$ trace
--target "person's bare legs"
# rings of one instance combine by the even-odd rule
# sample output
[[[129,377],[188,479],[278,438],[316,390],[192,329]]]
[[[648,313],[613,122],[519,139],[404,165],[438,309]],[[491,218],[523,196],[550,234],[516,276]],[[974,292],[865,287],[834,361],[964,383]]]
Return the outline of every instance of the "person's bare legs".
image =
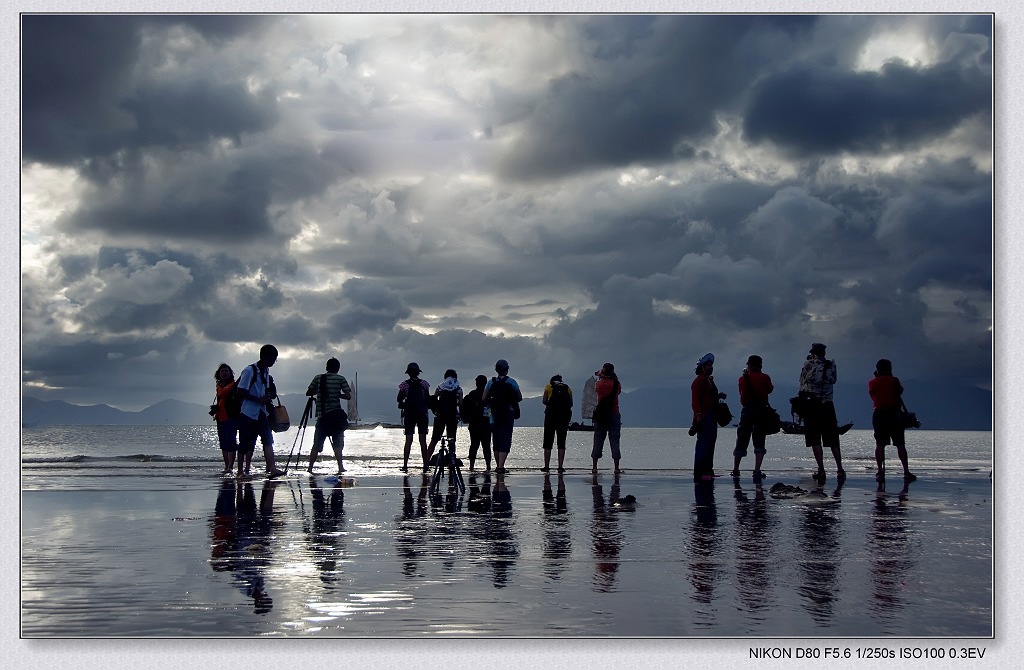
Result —
[[[547,448],[543,450],[544,452],[544,462],[543,471],[547,472],[550,468],[550,462],[552,449]]]
[[[408,469],[408,464],[410,456],[413,437],[413,433],[408,433],[405,440],[403,458],[403,464],[402,471],[407,473]]]
[[[337,437],[337,439],[331,438],[332,449],[335,455],[339,476],[346,471],[343,465],[343,456],[344,440],[343,433],[340,433]]]
[[[823,447],[819,444],[811,446],[813,456],[817,465],[817,471],[815,474],[815,478],[824,477],[825,473],[823,457]]]
[[[837,471],[837,475],[841,477],[846,474],[842,464],[841,451],[840,446],[832,446],[831,450],[833,457],[836,463]]]
[[[558,470],[560,472],[564,472],[564,466],[565,448],[560,448],[557,450]]]

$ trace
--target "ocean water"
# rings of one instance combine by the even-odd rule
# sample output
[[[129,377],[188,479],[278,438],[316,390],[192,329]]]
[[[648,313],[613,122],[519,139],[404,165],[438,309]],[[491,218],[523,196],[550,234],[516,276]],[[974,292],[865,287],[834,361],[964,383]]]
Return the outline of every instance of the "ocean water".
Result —
[[[53,471],[62,476],[65,471],[142,469],[183,469],[189,473],[215,466],[222,461],[214,424],[198,426],[60,426],[22,429],[22,473],[27,485]],[[992,465],[992,436],[990,432],[908,430],[908,448],[913,468],[926,473],[955,472],[991,473]],[[622,467],[632,470],[657,471],[680,471],[692,468],[694,438],[687,436],[685,430],[658,428],[626,428],[622,436]],[[363,474],[400,467],[404,437],[401,430],[381,428],[346,431],[344,454],[347,464]],[[780,434],[769,437],[763,469],[769,473],[794,473],[815,469],[815,463],[801,436]],[[511,469],[535,469],[541,464],[543,430],[537,427],[517,427],[507,466]],[[871,430],[852,430],[842,437],[843,462],[852,473],[857,470],[874,473],[874,443]],[[311,427],[302,433],[294,426],[287,432],[275,434],[275,453],[281,461],[307,453],[313,437]],[[569,432],[567,441],[566,468],[590,470],[592,432]],[[720,429],[715,464],[723,472],[731,470],[735,428]],[[457,452],[465,458],[469,443],[468,430],[460,426],[457,435]],[[890,467],[899,466],[893,447],[889,448]],[[753,468],[753,447],[741,467]],[[610,467],[610,454],[605,444],[603,467]],[[262,462],[262,450],[258,444],[253,463]],[[333,453],[327,448],[321,457],[333,461]],[[418,452],[418,441],[413,443],[413,462]]]
[[[769,437],[766,481],[759,486],[748,477],[753,455],[744,461],[744,478],[696,485],[690,476],[693,439],[674,429],[623,429],[623,475],[614,478],[607,455],[597,476],[590,475],[589,433],[570,433],[565,476],[539,473],[541,428],[517,428],[507,477],[465,472],[467,491],[443,487],[434,494],[421,470],[399,473],[403,435],[393,429],[353,430],[346,435],[346,474],[339,480],[329,459],[310,478],[299,468],[279,480],[223,478],[213,426],[80,426],[22,430],[21,624],[23,637],[368,637],[437,638],[515,637],[822,638],[990,637],[993,633],[992,434],[912,430],[907,444],[918,481],[875,483],[871,433],[853,430],[842,439],[849,479],[842,486],[832,477],[820,488],[809,477],[815,466],[799,435]],[[276,451],[282,463],[312,439],[294,430],[278,435]],[[731,468],[732,429],[720,433],[716,462],[721,473]],[[772,492],[776,482],[801,489],[793,497]],[[889,453],[890,472],[899,472],[894,453]],[[459,433],[460,455],[469,440]]]

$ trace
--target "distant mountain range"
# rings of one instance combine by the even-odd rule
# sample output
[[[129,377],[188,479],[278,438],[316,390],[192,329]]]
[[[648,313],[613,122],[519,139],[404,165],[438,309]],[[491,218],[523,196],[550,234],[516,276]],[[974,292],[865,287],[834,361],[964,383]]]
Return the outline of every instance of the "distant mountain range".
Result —
[[[25,395],[22,406],[22,425],[28,427],[55,425],[199,425],[212,423],[207,406],[168,399],[137,412],[124,411],[103,404],[82,406],[60,401],[45,401]],[[992,430],[992,392],[970,386],[904,380],[906,402],[922,422],[924,429],[951,430]],[[688,427],[691,419],[689,383],[681,387],[639,389],[621,395],[620,402],[624,425],[628,427]],[[854,421],[855,428],[870,429],[872,410],[865,385],[836,384],[835,400],[839,422]],[[360,414],[364,423],[395,422],[400,418],[395,401],[396,389],[360,389],[359,400]],[[543,424],[543,406],[539,397],[524,399],[519,425],[538,426]],[[795,394],[796,388],[777,384],[771,403],[786,420],[790,414],[788,399]],[[293,425],[299,423],[307,398],[300,395],[284,395],[281,401],[289,410]],[[727,384],[718,379],[735,416],[739,416],[738,395],[734,380]],[[575,388],[574,420],[579,420],[579,404],[583,385],[581,381]]]

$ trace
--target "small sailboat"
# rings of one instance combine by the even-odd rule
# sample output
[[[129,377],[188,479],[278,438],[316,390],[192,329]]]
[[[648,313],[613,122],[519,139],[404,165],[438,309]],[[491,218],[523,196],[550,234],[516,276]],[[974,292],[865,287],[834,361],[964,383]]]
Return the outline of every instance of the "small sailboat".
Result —
[[[569,425],[568,429],[572,431],[592,431],[596,428],[593,423],[593,414],[598,402],[596,387],[596,376],[590,376],[584,386],[581,404],[581,416],[584,421],[590,421],[590,423],[573,422]]]

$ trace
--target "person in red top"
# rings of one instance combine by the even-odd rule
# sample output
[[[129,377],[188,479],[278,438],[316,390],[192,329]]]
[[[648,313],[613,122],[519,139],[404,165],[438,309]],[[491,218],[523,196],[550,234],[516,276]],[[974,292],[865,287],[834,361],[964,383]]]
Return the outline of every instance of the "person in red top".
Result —
[[[697,436],[694,459],[694,479],[700,481],[712,481],[714,476],[713,471],[713,459],[718,427],[716,416],[719,392],[712,376],[714,360],[714,354],[708,353],[699,360],[695,369],[696,376],[691,385],[691,404],[693,412],[693,424],[689,434]]]
[[[774,389],[771,379],[768,375],[762,372],[763,360],[760,356],[750,355],[747,361],[746,368],[738,381],[741,409],[734,452],[734,467],[731,474],[735,479],[740,476],[739,466],[742,458],[746,456],[749,443],[753,439],[755,457],[754,480],[758,482],[766,476],[760,470],[765,453],[766,432],[764,426],[765,412],[769,402],[768,396]]]
[[[593,463],[592,472],[596,474],[598,461],[602,457],[605,438],[607,436],[614,464],[614,474],[620,474],[620,450],[621,416],[619,410],[618,397],[621,392],[621,385],[614,369],[614,364],[606,363],[595,374],[598,378],[596,389],[598,400],[593,415],[595,427],[592,452],[592,459]]]
[[[216,386],[216,410],[214,417],[217,423],[218,439],[224,461],[225,468],[222,474],[227,476],[232,473],[238,446],[238,422],[236,417],[229,416],[227,404],[233,393],[237,384],[232,368],[225,363],[221,363],[215,374]]]
[[[898,378],[892,375],[892,362],[886,359],[880,359],[876,364],[874,376],[868,383],[868,391],[873,403],[874,410],[872,420],[876,445],[875,458],[878,470],[876,476],[877,482],[884,482],[884,447],[892,443],[896,448],[904,473],[904,480],[908,482],[915,480],[916,476],[909,471],[908,458],[905,443],[905,430],[901,418],[903,388]]]

